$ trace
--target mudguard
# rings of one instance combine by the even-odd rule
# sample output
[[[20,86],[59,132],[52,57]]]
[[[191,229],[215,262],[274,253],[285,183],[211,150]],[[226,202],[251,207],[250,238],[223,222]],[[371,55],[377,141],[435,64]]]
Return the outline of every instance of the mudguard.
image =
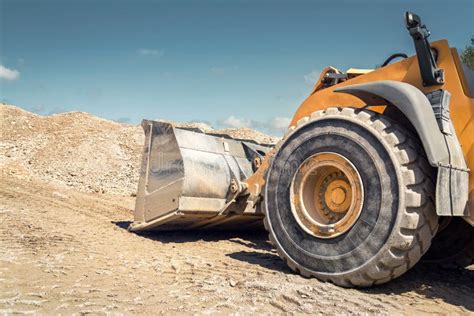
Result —
[[[468,195],[469,172],[455,130],[449,117],[449,92],[441,90],[442,100],[438,100],[440,93],[433,93],[426,95],[417,88],[409,84],[397,81],[385,80],[342,87],[334,90],[335,92],[351,94],[361,99],[367,104],[371,104],[374,97],[385,99],[389,106],[395,106],[405,115],[415,129],[421,141],[430,164],[438,169],[436,189],[436,209],[438,216],[469,216]],[[433,108],[441,109],[438,121]]]

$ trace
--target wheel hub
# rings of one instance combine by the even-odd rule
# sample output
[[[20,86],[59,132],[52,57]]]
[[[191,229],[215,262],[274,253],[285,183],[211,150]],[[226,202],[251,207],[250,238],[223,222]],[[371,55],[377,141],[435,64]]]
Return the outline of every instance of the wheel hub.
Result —
[[[363,197],[362,181],[359,174],[351,162],[337,153],[319,153],[309,158],[302,163],[294,177],[291,185],[292,205],[292,211],[299,225],[307,232],[316,237],[325,238],[333,238],[349,230],[356,222],[362,209]]]
[[[350,184],[347,178],[342,172],[334,172],[326,177],[323,182],[320,188],[315,188],[317,191],[319,199],[315,202],[319,204],[321,208],[325,209],[326,211],[340,214],[344,213],[348,210],[350,206],[352,193]]]

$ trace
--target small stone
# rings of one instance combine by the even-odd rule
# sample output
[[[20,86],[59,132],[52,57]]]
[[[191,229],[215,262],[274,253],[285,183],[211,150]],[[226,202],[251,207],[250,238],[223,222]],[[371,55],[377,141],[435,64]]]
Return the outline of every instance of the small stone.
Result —
[[[69,198],[68,196],[59,192],[55,191],[52,193],[52,197],[55,198],[63,200],[65,200]]]

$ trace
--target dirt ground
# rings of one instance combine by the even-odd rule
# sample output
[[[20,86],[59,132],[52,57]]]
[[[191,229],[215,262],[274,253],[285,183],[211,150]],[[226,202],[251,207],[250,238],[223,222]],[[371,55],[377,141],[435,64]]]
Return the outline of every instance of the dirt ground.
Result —
[[[367,314],[474,314],[474,266],[461,270],[445,270],[420,263],[402,277],[387,284],[364,290],[340,288],[331,284],[303,278],[291,272],[279,258],[268,242],[264,231],[244,232],[172,232],[137,235],[125,230],[133,217],[134,197],[130,190],[120,189],[120,183],[132,187],[135,167],[133,149],[142,140],[137,136],[136,142],[118,141],[115,154],[107,157],[112,165],[120,166],[121,159],[131,164],[129,179],[123,177],[112,183],[116,173],[124,169],[96,170],[89,165],[79,166],[83,161],[79,154],[67,154],[67,148],[59,137],[55,139],[57,160],[44,162],[43,153],[55,150],[49,147],[56,131],[44,131],[41,124],[48,125],[49,121],[11,108],[3,109],[3,115],[8,110],[9,116],[2,115],[0,155],[0,314],[28,313],[63,314],[201,313],[206,314],[222,313],[259,314],[282,313]],[[20,114],[34,121],[32,128],[20,135],[9,124]],[[87,151],[93,165],[98,157],[103,157],[103,150],[97,146],[97,152]],[[133,127],[115,125],[111,122],[104,122],[114,128],[115,132],[123,134]],[[102,175],[103,182],[94,180],[94,170]],[[74,176],[67,175],[68,165],[72,166]],[[90,129],[102,130],[101,124]],[[72,139],[80,149],[82,143]],[[84,177],[79,173],[80,167],[84,170]],[[108,163],[97,168],[108,168]]]

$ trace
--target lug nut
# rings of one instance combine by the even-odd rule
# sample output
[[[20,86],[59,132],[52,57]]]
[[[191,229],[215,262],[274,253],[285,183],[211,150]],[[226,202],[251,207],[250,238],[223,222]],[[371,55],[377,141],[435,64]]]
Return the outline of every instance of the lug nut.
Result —
[[[235,179],[232,179],[230,185],[230,191],[233,193],[237,193],[239,189],[239,185]]]
[[[258,169],[261,165],[262,160],[261,159],[260,157],[255,157],[253,160],[253,165],[255,169]]]

